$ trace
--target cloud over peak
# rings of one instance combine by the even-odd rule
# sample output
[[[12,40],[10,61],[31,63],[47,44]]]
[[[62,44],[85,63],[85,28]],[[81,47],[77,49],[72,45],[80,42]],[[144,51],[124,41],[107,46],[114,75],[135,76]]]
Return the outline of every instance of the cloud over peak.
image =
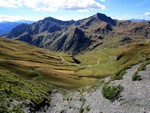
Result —
[[[77,10],[82,11],[94,9],[99,9],[104,10],[105,8],[106,7],[95,0],[0,0],[0,7],[9,7],[11,8],[24,7],[22,6],[30,8],[34,10],[47,11],[56,11],[60,9],[65,10]]]

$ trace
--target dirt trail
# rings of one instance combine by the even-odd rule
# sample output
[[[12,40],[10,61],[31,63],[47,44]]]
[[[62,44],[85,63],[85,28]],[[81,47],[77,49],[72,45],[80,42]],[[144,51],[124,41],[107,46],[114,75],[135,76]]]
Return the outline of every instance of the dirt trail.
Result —
[[[96,66],[100,65],[100,57],[97,61],[96,64],[92,65],[82,65],[71,63],[67,61],[60,55],[59,55],[63,62],[69,65],[75,65],[79,67],[89,67]],[[107,61],[110,62],[108,61],[112,60],[113,57],[108,54],[102,52],[98,52],[105,55],[109,57],[111,59]]]

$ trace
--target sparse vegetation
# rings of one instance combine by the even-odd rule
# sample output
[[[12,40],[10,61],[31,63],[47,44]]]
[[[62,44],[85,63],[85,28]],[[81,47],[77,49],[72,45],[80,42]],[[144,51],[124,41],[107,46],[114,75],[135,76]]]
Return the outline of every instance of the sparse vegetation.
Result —
[[[111,100],[112,101],[118,98],[123,88],[119,85],[120,86],[110,86],[109,83],[104,83],[103,87],[102,88],[102,93],[105,98]]]
[[[141,71],[144,70],[145,70],[146,66],[146,65],[150,64],[150,63],[149,59],[148,61],[146,61],[143,63],[141,65],[135,73],[133,74],[132,79],[134,81],[138,81],[142,80],[141,76],[137,74]]]
[[[88,111],[90,111],[89,104],[86,108],[86,111],[90,112]]]
[[[83,107],[85,103],[86,100],[83,98],[83,95],[80,100],[82,101],[82,104],[79,110],[79,113],[83,113],[84,111]]]
[[[24,111],[22,109],[21,105],[15,105],[15,107],[14,105],[11,111],[11,112],[18,113],[24,113]]]
[[[119,71],[118,70],[117,75],[116,73],[113,77],[112,75],[112,80],[119,80],[123,79],[123,75],[125,74],[126,70],[127,69],[124,69]]]
[[[134,81],[138,81],[142,80],[141,76],[139,75],[138,74],[138,70],[137,73],[136,71],[132,77],[133,82]]]
[[[141,76],[137,74],[141,71],[144,70],[145,70],[147,64],[149,64],[149,62],[145,62],[147,63],[142,63],[141,65],[135,73],[133,74],[132,79],[134,81],[138,81],[142,80]]]

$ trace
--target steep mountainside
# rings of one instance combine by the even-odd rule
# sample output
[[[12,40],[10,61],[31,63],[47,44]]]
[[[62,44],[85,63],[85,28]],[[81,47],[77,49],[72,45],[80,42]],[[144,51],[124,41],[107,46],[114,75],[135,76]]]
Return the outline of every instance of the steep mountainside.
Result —
[[[146,22],[139,22],[123,21],[115,20],[103,14],[98,13],[95,15],[91,16],[91,17],[76,21],[70,20],[72,21],[63,21],[59,20],[49,17],[39,21],[30,25],[23,24],[16,27],[9,33],[8,33],[6,37],[9,38],[16,39],[27,42],[35,46],[47,48],[54,51],[64,51],[68,52],[72,54],[77,54],[80,52],[87,50],[92,50],[96,48],[97,47],[110,47],[133,42],[136,42],[142,39],[149,39],[150,37],[150,23]],[[109,42],[110,38],[111,40],[111,45]]]

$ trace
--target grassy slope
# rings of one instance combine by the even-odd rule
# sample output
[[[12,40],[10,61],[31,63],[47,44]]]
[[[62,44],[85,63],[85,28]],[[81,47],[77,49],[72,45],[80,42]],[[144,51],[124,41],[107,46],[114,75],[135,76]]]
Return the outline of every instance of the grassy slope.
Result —
[[[83,67],[78,70],[78,75],[83,76],[91,75],[99,78],[111,75],[114,75],[118,73],[122,70],[123,70],[132,65],[141,62],[145,62],[150,59],[150,43],[138,43],[134,44],[121,46],[117,48],[110,48],[100,49],[86,53],[82,55],[77,56],[77,57],[82,63]],[[84,67],[84,65],[89,65],[89,67]],[[97,63],[98,62],[100,63]]]
[[[80,87],[87,85],[93,82],[96,79],[88,78],[79,78],[75,73],[78,68],[78,67],[72,59],[73,58],[69,55],[64,53],[57,53],[49,51],[45,49],[37,48],[26,43],[25,43],[18,41],[2,39],[0,39],[0,67],[2,67],[23,77],[29,79],[35,80],[38,82],[45,82],[48,84],[69,88],[73,88]],[[61,59],[64,58],[66,62],[65,62]],[[60,57],[61,55],[62,57],[62,58]]]
[[[14,40],[2,39],[0,39],[0,112],[17,112],[21,113],[22,109],[22,104],[28,104],[24,100],[30,100],[37,104],[41,102],[44,98],[48,98],[49,100],[49,96],[48,91],[49,91],[53,88],[52,85],[59,86],[67,88],[75,88],[82,87],[89,84],[93,83],[96,79],[90,78],[79,77],[75,74],[78,67],[72,59],[73,58],[69,55],[64,53],[57,53],[49,51],[45,49],[41,49],[30,45],[26,43]],[[13,100],[23,100],[23,102],[23,103],[16,104],[18,105],[13,104]],[[65,60],[64,62],[62,58],[66,59]]]
[[[21,113],[22,109],[22,104],[25,106],[25,104],[29,104],[30,103],[26,103],[25,100],[29,100],[37,104],[41,103],[42,102],[44,98],[50,100],[50,95],[49,97],[48,91],[51,90],[52,87],[51,86],[47,86],[44,84],[38,84],[38,83],[31,80],[28,80],[23,78],[18,75],[7,70],[1,67],[0,68],[0,112],[7,113],[11,112],[9,113],[16,112]],[[24,101],[24,103],[19,103],[17,104],[13,103],[14,100],[20,101]]]
[[[84,54],[77,56],[77,57],[81,62],[81,64],[77,65],[72,59],[71,55],[69,55],[65,53],[57,53],[49,51],[49,50],[37,48],[26,43],[20,42],[21,41],[16,41],[0,39],[0,67],[2,67],[10,71],[20,75],[25,78],[34,80],[38,82],[43,82],[47,84],[50,84],[63,87],[71,88],[75,88],[84,86],[90,84],[96,80],[96,79],[93,78],[99,78],[117,74],[119,72],[124,69],[125,69],[131,65],[135,64],[139,62],[144,61],[149,59],[150,49],[149,51],[150,43],[147,43],[149,42],[143,44],[139,43],[128,45],[121,46],[117,48],[110,48],[100,49],[93,51],[88,52]],[[120,58],[118,57],[121,56]]]
[[[0,39],[0,89],[1,93],[0,98],[2,103],[9,103],[4,106],[0,106],[0,109],[5,109],[12,99],[27,99],[32,100],[37,103],[41,102],[41,98],[48,97],[48,91],[52,88],[51,84],[57,86],[68,88],[76,88],[80,87],[85,86],[92,83],[97,79],[94,78],[100,78],[112,75],[115,75],[121,71],[134,64],[141,62],[146,62],[150,60],[150,43],[139,43],[128,45],[121,46],[117,48],[110,48],[100,49],[93,51],[77,56],[77,59],[81,61],[81,64],[76,64],[70,55],[63,53],[57,53],[49,51],[45,49],[37,48],[28,44],[23,42],[5,39]]]

